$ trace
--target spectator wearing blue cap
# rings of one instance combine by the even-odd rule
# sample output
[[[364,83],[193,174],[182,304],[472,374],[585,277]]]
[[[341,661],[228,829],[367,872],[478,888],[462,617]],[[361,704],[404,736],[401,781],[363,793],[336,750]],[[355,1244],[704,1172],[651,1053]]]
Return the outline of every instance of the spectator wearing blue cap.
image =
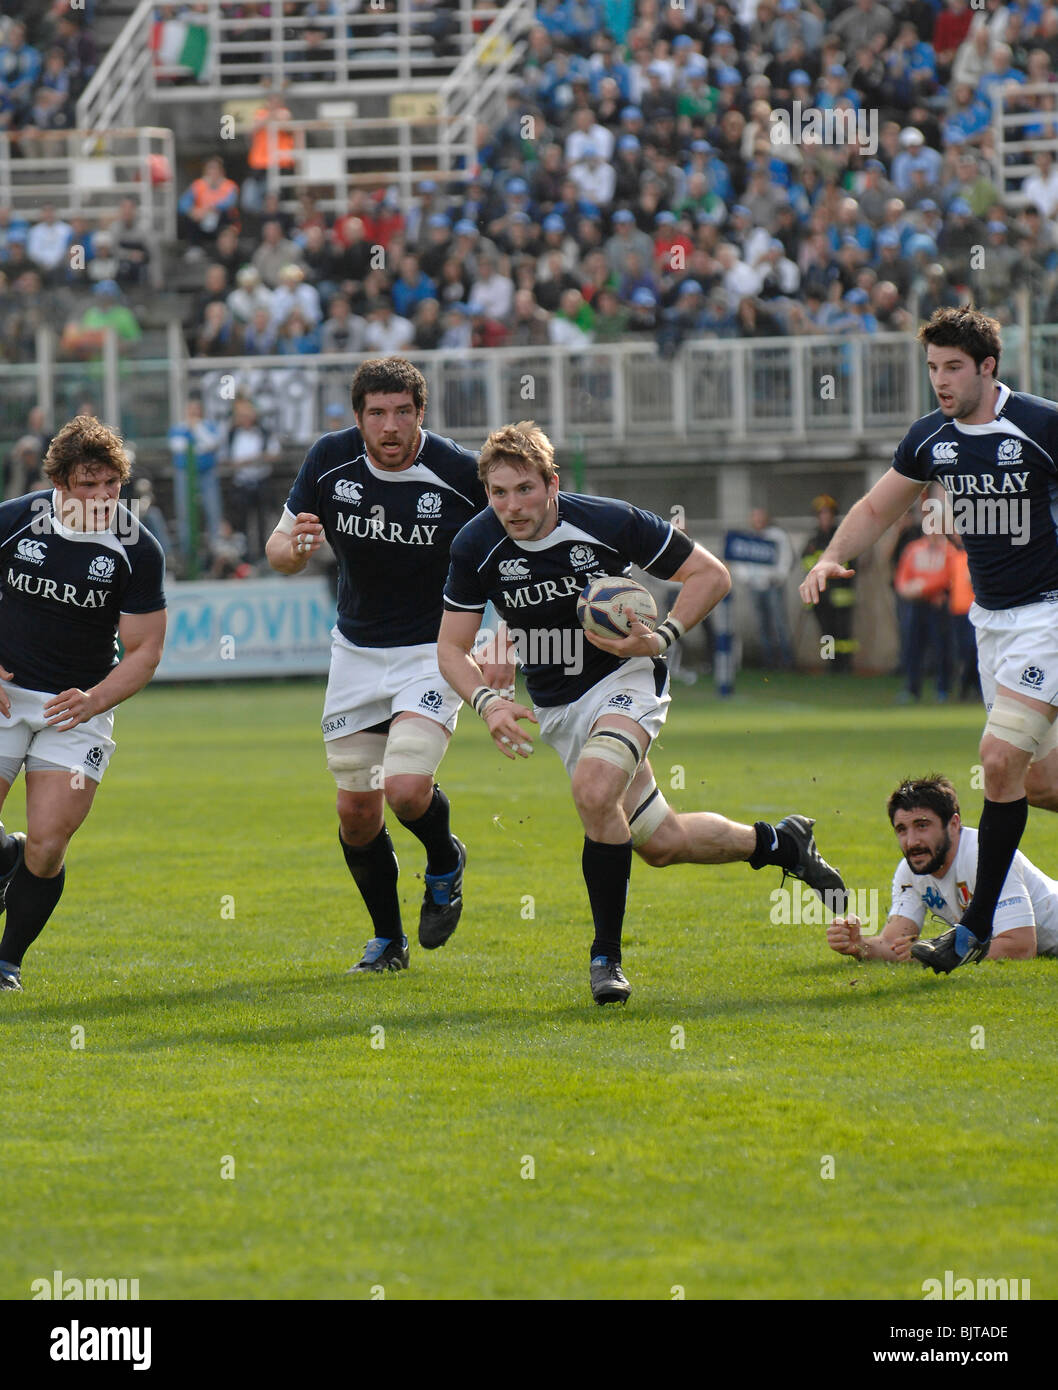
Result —
[[[576,110],[573,115],[573,126],[566,138],[564,146],[564,155],[567,166],[571,168],[581,160],[588,157],[588,151],[597,152],[606,162],[612,159],[614,144],[614,135],[608,130],[597,122],[594,111],[589,105]]]
[[[605,161],[601,152],[592,145],[584,149],[584,157],[570,170],[570,177],[576,185],[581,198],[598,208],[607,207],[613,202],[616,184],[616,172],[613,165]]]
[[[424,273],[436,283],[440,275],[441,269],[449,253],[449,248],[453,238],[452,222],[449,216],[443,213],[434,213],[428,220],[426,231],[425,242],[419,251],[420,264]]]
[[[69,320],[65,326],[59,350],[76,357],[97,356],[102,349],[106,330],[111,329],[115,332],[119,348],[123,349],[141,338],[142,330],[132,310],[124,303],[120,288],[115,280],[102,280],[94,286],[92,302],[79,320]]]
[[[988,305],[988,313],[1002,317],[1002,321],[1014,319],[1014,291],[1022,278],[1021,253],[1009,243],[1007,222],[1000,217],[987,222],[985,229],[986,241],[985,253],[978,262],[970,262],[970,284],[975,304]]]
[[[938,256],[955,284],[966,284],[969,275],[972,248],[985,244],[985,232],[983,223],[974,216],[969,202],[962,198],[956,198],[949,205],[944,221],[944,225],[937,242]]]
[[[416,189],[416,195],[405,210],[405,225],[404,230],[406,243],[414,247],[420,247],[426,244],[426,231],[430,217],[441,210],[439,191],[436,182],[430,179],[424,179],[419,182]]]
[[[858,321],[857,326],[853,331],[872,334],[879,332],[879,324],[871,311],[870,297],[866,291],[858,287],[854,287],[847,292],[844,297],[844,302],[852,308]]]
[[[644,165],[642,146],[638,137],[625,133],[617,138],[614,168],[615,176],[613,199],[614,203],[623,204],[630,203],[638,197]]]
[[[842,63],[832,63],[823,71],[815,101],[815,107],[822,111],[837,110],[837,109],[858,111],[862,104],[860,96],[851,84],[847,68]]]
[[[659,352],[663,357],[671,357],[685,340],[700,336],[703,330],[704,299],[702,285],[696,280],[688,278],[679,286],[675,303],[663,313],[658,327],[657,340]]]
[[[610,273],[621,277],[625,273],[627,255],[637,253],[643,266],[650,266],[653,252],[653,243],[648,235],[637,228],[634,214],[627,209],[619,209],[612,216],[612,236],[603,244]]]
[[[644,287],[635,291],[627,306],[627,333],[632,338],[655,338],[658,322],[658,300],[653,291]]]
[[[876,255],[874,266],[880,280],[892,282],[897,288],[900,298],[904,300],[911,289],[912,273],[910,262],[904,255],[899,233],[892,229],[884,229],[878,232],[876,240]]]

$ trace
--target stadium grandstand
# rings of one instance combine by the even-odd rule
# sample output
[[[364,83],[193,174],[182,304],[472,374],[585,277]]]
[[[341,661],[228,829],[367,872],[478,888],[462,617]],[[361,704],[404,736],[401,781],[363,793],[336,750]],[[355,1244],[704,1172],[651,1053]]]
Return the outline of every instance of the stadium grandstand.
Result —
[[[935,307],[972,300],[1007,325],[1003,377],[1012,387],[1058,396],[1058,5],[1037,0],[851,0],[683,0],[333,0],[153,5],[112,0],[7,5],[0,27],[0,423],[7,496],[33,473],[28,443],[89,406],[125,432],[168,512],[173,465],[191,429],[221,484],[205,528],[213,550],[193,558],[176,538],[174,572],[249,573],[259,559],[253,547],[235,559],[226,540],[250,490],[272,517],[307,446],[323,430],[347,423],[350,363],[362,354],[407,353],[431,385],[430,427],[474,446],[500,421],[532,414],[549,432],[578,480],[612,488],[660,510],[696,489],[687,514],[737,521],[764,492],[773,515],[806,517],[813,490],[857,497],[911,421],[932,404],[913,330]],[[259,448],[241,470],[231,439],[251,422]]]

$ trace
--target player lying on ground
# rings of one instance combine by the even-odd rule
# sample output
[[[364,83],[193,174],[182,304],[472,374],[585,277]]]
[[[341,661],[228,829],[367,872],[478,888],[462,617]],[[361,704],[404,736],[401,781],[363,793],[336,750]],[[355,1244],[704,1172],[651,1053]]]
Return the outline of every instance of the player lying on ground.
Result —
[[[939,409],[915,422],[896,450],[893,466],[852,509],[799,589],[804,602],[817,603],[831,578],[851,575],[846,564],[873,544],[934,481],[952,498],[948,527],[963,535],[975,600],[970,612],[977,639],[981,685],[988,716],[979,749],[985,778],[985,800],[980,822],[980,868],[974,897],[955,932],[946,933],[932,942],[938,969],[946,973],[987,953],[996,905],[1026,824],[1028,804],[1058,810],[1058,559],[1058,519],[1053,504],[1058,482],[1058,406],[1039,398],[1011,391],[995,379],[1001,350],[999,322],[968,308],[937,310],[919,332]]]
[[[158,542],[117,499],[132,470],[120,437],[93,417],[77,416],[55,434],[43,467],[54,488],[9,500],[0,507],[0,808],[21,767],[25,766],[27,829],[25,835],[0,833],[0,903],[7,913],[0,949],[0,990],[21,990],[20,969],[25,952],[44,927],[63,893],[67,844],[86,818],[113,751],[113,708],[148,684],[161,658],[165,634],[164,557]],[[117,661],[115,638],[120,638],[125,654]]]
[[[631,989],[621,969],[621,936],[633,849],[649,864],[749,862],[755,869],[774,864],[811,885],[842,911],[846,897],[840,875],[819,857],[808,818],[790,815],[778,824],[741,825],[711,813],[675,814],[658,789],[646,754],[664,722],[670,700],[664,652],[717,604],[729,589],[729,574],[718,560],[658,516],[617,500],[561,493],[551,441],[530,421],[491,433],[479,458],[479,474],[486,487],[491,508],[468,524],[455,539],[437,650],[442,675],[483,717],[497,746],[506,757],[527,756],[533,743],[516,721],[524,718],[540,725],[541,737],[559,753],[571,777],[573,798],[584,828],[582,867],[595,928],[590,954],[590,988],[598,1004],[627,999]],[[682,586],[670,615],[655,631],[636,621],[625,638],[610,640],[586,635],[576,617],[577,596],[593,577],[628,574],[633,561],[658,578]],[[490,598],[527,659],[523,668],[534,711],[491,690],[470,653],[484,608]]]
[[[932,942],[917,942],[928,910],[950,926],[951,935],[972,897],[977,875],[978,831],[962,824],[956,791],[946,777],[936,775],[904,781],[891,795],[886,808],[904,857],[894,873],[891,913],[881,934],[864,938],[856,917],[838,917],[827,927],[827,942],[834,951],[863,960],[908,961],[913,958],[928,968],[939,970]],[[1058,956],[1058,882],[1046,877],[1018,850],[1006,878],[996,911],[988,959],[1029,959],[1039,955]]]
[[[338,562],[338,614],[322,720],[327,762],[338,789],[339,844],[373,925],[374,934],[351,973],[407,969],[409,956],[398,900],[398,862],[384,819],[386,804],[424,846],[427,858],[418,940],[426,950],[442,946],[455,930],[461,914],[465,846],[450,830],[450,804],[435,780],[462,702],[437,671],[436,643],[451,542],[461,526],[487,505],[472,452],[422,428],[428,389],[422,374],[402,357],[361,362],[350,387],[356,427],[324,435],[310,450],[292,488],[282,517],[265,548],[270,566],[285,576],[300,573],[326,536]],[[511,680],[511,671],[489,673],[501,685]]]

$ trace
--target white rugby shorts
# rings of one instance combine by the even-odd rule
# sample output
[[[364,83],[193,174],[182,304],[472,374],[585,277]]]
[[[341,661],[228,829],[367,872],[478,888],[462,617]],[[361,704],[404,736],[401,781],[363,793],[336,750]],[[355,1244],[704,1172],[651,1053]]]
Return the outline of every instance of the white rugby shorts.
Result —
[[[975,629],[982,693],[986,709],[990,712],[1000,686],[1058,707],[1058,603],[1040,602],[1005,610],[987,610],[974,603],[968,612]],[[1051,726],[1050,732],[1038,749],[1033,761],[1040,761],[1058,745],[1058,723],[1057,719]]]
[[[571,777],[582,750],[595,724],[605,715],[619,715],[633,720],[643,727],[652,743],[663,727],[671,699],[667,674],[661,695],[656,694],[654,662],[648,657],[634,657],[625,661],[619,669],[593,686],[575,702],[565,705],[545,707],[534,706],[542,740],[557,751]]]
[[[335,627],[332,631],[331,659],[322,720],[324,742],[370,728],[406,711],[428,717],[453,733],[462,700],[440,675],[437,663],[436,643],[382,648],[359,647],[349,642]]]
[[[114,710],[109,710],[63,733],[48,724],[43,713],[44,707],[53,697],[53,693],[27,689],[10,682],[0,682],[11,703],[11,712],[9,718],[0,717],[0,764],[6,781],[7,771],[12,773],[12,782],[23,762],[27,770],[78,772],[97,783],[101,781],[115,747],[113,738]]]

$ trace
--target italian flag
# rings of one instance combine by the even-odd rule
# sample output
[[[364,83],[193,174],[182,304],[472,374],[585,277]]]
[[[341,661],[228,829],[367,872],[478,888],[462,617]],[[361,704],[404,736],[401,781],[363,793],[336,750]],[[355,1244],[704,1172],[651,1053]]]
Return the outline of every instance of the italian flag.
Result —
[[[207,64],[209,35],[206,26],[176,20],[159,22],[154,25],[151,44],[157,64],[164,68],[180,67],[190,71],[196,79],[201,79]]]

